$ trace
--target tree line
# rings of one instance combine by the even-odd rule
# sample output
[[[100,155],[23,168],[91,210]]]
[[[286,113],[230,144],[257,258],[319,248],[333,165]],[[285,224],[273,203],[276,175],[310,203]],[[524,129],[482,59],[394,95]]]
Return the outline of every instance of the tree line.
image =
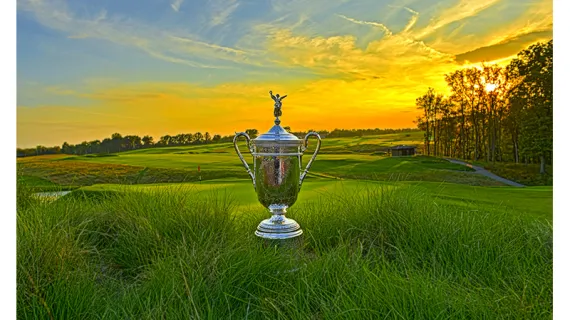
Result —
[[[195,133],[184,133],[176,135],[164,135],[156,142],[152,136],[146,135],[141,138],[139,135],[126,135],[124,136],[119,133],[114,133],[109,137],[102,140],[85,141],[75,145],[64,142],[61,147],[55,146],[50,148],[42,146],[38,146],[34,148],[23,149],[17,148],[17,156],[21,157],[26,156],[61,153],[66,154],[82,155],[89,154],[112,153],[139,149],[144,148],[203,144],[232,141],[233,136],[223,136],[216,134],[213,136],[208,132],[203,133],[197,132]]]
[[[119,133],[114,133],[109,137],[102,140],[84,141],[82,143],[73,145],[65,142],[60,146],[47,147],[39,145],[35,148],[17,149],[17,157],[32,156],[50,154],[70,154],[74,155],[97,154],[113,153],[138,149],[171,146],[180,146],[204,144],[232,142],[235,135],[222,136],[218,134],[211,135],[209,132],[202,133],[197,131],[196,133],[183,133],[175,135],[164,135],[156,142],[152,136],[146,135],[142,137],[135,135],[126,135],[124,136]],[[377,129],[335,129],[330,132],[326,130],[316,131],[323,137],[352,137],[359,136],[414,131],[418,129]],[[293,132],[288,125],[284,129],[299,137],[304,137],[306,133],[315,130]],[[260,132],[256,129],[247,129],[245,132],[253,139],[257,137]]]
[[[490,65],[460,69],[444,76],[451,93],[446,96],[430,87],[425,94],[416,99],[416,106],[421,112],[416,121],[418,128],[424,132],[424,152],[428,155],[452,157],[464,159],[492,162],[540,163],[540,172],[545,174],[545,164],[552,164],[553,144],[553,40],[547,42],[537,43],[520,52],[506,67]]]

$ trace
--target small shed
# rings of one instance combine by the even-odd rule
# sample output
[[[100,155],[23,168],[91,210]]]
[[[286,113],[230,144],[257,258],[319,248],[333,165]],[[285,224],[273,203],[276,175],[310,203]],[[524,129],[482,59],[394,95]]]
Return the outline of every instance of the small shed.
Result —
[[[414,146],[400,145],[390,148],[392,157],[401,156],[411,156],[415,155],[416,151],[416,147]]]

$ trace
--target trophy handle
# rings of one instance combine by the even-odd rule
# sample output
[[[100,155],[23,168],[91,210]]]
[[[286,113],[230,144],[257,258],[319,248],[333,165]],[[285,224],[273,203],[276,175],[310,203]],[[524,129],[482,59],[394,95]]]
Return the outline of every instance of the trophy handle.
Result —
[[[243,157],[237,145],[238,140],[240,136],[244,136],[245,137],[247,141],[248,149],[252,152],[251,146],[251,142],[250,138],[248,134],[244,132],[239,132],[238,134],[237,132],[233,140],[234,147],[236,151],[238,156],[245,167],[247,171],[247,172],[251,178],[255,189],[255,177],[251,170],[250,170],[249,166]]]
[[[300,176],[299,187],[300,188],[310,168],[318,153],[320,149],[321,143],[321,139],[320,135],[316,132],[310,132],[305,136],[303,145],[301,147],[301,152],[304,153],[307,148],[308,144],[308,140],[310,136],[315,136],[317,139],[317,146],[315,151],[307,165],[305,169]]]

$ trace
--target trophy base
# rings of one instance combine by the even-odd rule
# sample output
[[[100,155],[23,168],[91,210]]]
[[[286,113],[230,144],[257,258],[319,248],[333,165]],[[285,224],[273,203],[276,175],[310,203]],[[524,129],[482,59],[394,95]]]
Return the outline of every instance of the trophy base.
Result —
[[[264,239],[279,240],[294,238],[303,234],[303,230],[301,230],[301,226],[295,220],[287,218],[281,215],[275,215],[270,218],[264,220],[257,226],[257,230],[255,231],[255,235]]]
[[[298,224],[295,220],[284,217],[288,207],[289,206],[281,204],[271,204],[268,208],[272,214],[271,218],[263,220],[258,226],[255,234],[259,237],[270,240],[281,240],[294,238],[300,236],[303,232]]]
[[[276,240],[281,240],[293,238],[300,236],[303,232],[299,224],[295,220],[282,217],[277,221],[272,217],[264,220],[259,224],[255,233],[257,236],[265,239]]]

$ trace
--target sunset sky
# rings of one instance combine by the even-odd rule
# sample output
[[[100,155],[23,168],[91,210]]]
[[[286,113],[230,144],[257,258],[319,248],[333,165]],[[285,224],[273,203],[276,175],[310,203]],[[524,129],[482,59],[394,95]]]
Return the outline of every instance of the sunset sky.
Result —
[[[415,100],[431,86],[444,93],[446,89],[444,75],[464,66],[477,65],[484,61],[506,64],[520,50],[535,42],[552,39],[552,1],[506,0],[441,1],[381,0],[310,0],[305,1],[277,0],[146,0],[128,1],[106,0],[17,0],[17,147],[51,146],[106,138],[115,133],[159,136],[200,131],[226,135],[252,127],[264,132],[272,126],[273,106],[268,91],[289,95],[283,102],[282,124],[295,130],[347,128],[386,128],[413,127],[416,115]]]

